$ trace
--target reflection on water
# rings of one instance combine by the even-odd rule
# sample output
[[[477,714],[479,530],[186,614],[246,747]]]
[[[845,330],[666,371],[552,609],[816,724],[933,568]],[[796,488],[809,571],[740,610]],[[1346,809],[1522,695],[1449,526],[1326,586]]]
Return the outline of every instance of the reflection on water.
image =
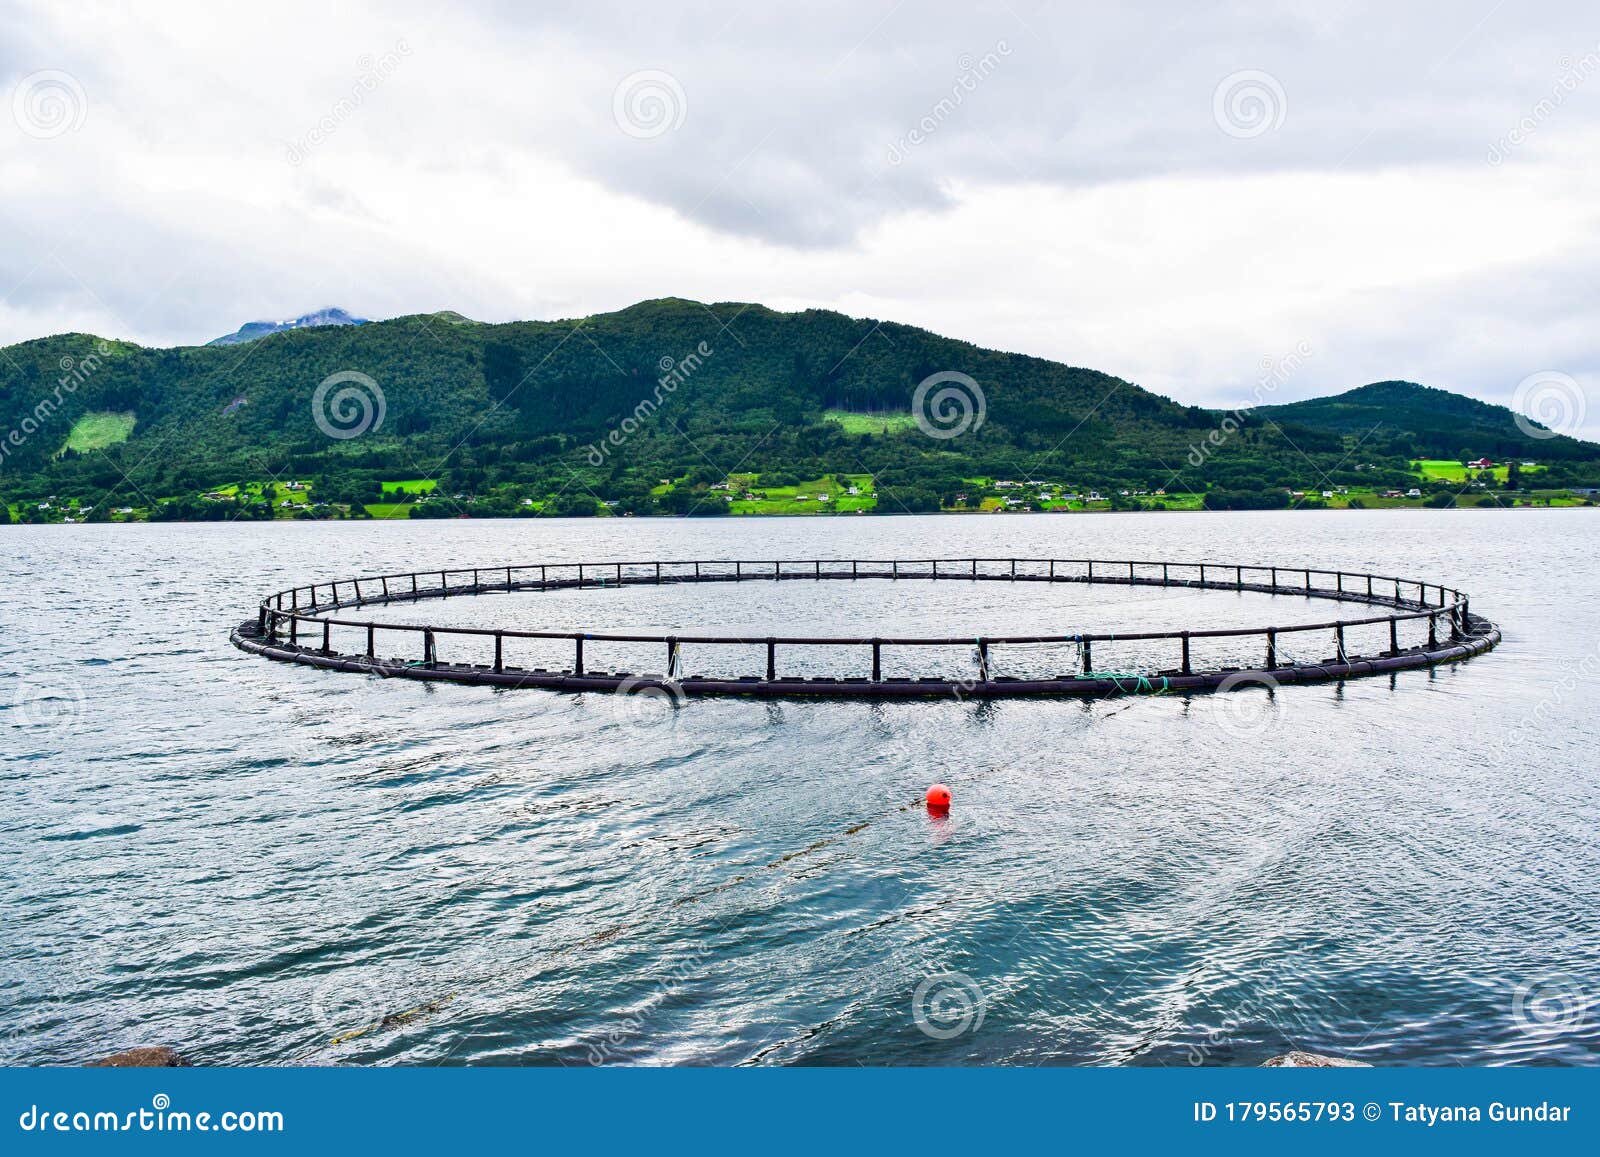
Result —
[[[1600,665],[1600,615],[1586,602],[1599,523],[1577,511],[1029,517],[10,528],[0,619],[0,927],[0,1055],[13,1064],[80,1060],[134,1044],[172,1044],[201,1063],[1253,1063],[1294,1046],[1393,1063],[1592,1062],[1600,1051],[1600,862],[1592,700]],[[768,557],[994,555],[1208,558],[1369,569],[1454,582],[1507,631],[1500,651],[1454,668],[1274,693],[1101,702],[863,703],[648,699],[441,687],[295,669],[237,653],[225,638],[262,592],[313,579],[434,564],[743,555]],[[871,582],[543,593],[383,608],[383,616],[579,628],[608,625],[725,632],[992,633],[1319,620],[1360,609],[1298,599],[1175,590]],[[935,779],[954,790],[948,819],[914,804]],[[598,657],[618,669],[658,670],[654,653]]]

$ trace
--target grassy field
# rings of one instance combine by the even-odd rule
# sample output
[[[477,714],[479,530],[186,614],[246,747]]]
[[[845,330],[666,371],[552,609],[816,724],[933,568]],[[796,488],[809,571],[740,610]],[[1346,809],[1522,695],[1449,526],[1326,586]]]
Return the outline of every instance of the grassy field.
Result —
[[[412,504],[404,503],[370,503],[365,505],[365,509],[374,519],[408,519]]]
[[[736,489],[734,500],[727,505],[732,514],[821,514],[848,513],[875,508],[876,498],[870,474],[852,474],[844,477],[861,492],[853,497],[848,492],[848,486],[840,485],[832,475],[788,487],[763,487],[756,476],[736,475],[732,480]],[[747,489],[765,497],[754,500],[747,500],[737,496]],[[827,501],[818,500],[826,494]]]
[[[416,479],[418,480],[386,481],[382,483],[382,488],[386,495],[390,492],[402,489],[413,494],[424,494],[433,492],[437,485],[437,481],[432,479]]]
[[[135,427],[136,419],[132,412],[95,412],[86,414],[75,422],[67,438],[64,449],[70,449],[80,453],[102,449],[127,440]]]
[[[1412,467],[1426,480],[1440,480],[1459,483],[1467,482],[1468,470],[1463,463],[1452,460],[1421,460],[1411,463]],[[1509,467],[1503,463],[1492,468],[1490,472],[1497,483],[1503,484],[1508,481]],[[1525,476],[1545,470],[1544,465],[1522,467],[1521,473]],[[1473,471],[1472,474],[1475,478],[1480,471]]]
[[[910,412],[893,412],[875,413],[828,409],[823,414],[823,419],[841,425],[847,434],[856,435],[891,433],[915,427],[915,417]]]

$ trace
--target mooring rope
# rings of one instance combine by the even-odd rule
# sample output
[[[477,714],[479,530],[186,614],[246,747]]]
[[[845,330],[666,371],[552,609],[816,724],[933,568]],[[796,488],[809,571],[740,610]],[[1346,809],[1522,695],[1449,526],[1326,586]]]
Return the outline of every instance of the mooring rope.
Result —
[[[920,795],[908,803],[891,808],[871,818],[855,823],[833,835],[815,841],[801,849],[780,856],[728,880],[675,899],[667,905],[668,910],[680,909],[727,892],[770,871],[781,869],[812,856],[825,849],[842,843],[878,823],[926,804],[925,798]],[[339,1046],[374,1034],[410,1024],[453,1003],[461,994],[461,989],[482,987],[494,982],[511,979],[502,974],[492,974],[463,983],[458,989],[404,1011],[385,1015],[373,1023],[333,1036],[328,1044]],[[604,928],[573,943],[548,950],[541,958],[534,972],[542,971],[548,963],[587,948],[600,946],[625,934],[658,926],[653,918],[642,918]],[[979,783],[1000,771],[1000,767],[991,767],[967,780],[968,785]],[[308,1049],[295,1059],[301,1060],[315,1053]]]

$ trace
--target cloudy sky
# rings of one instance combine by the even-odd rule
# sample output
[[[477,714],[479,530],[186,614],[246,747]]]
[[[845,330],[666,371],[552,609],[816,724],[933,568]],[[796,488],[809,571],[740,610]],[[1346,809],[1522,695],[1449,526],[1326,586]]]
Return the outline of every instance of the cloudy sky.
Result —
[[[1508,403],[1529,374],[1568,373],[1592,395],[1600,376],[1600,11],[1592,2],[1300,3],[1073,5],[1014,0],[941,4],[869,0],[785,6],[679,3],[307,4],[162,3],[159,7],[0,0],[0,343],[74,329],[161,345],[199,343],[254,320],[336,305],[374,318],[448,307],[485,321],[567,318],[665,295],[839,309],[1113,372],[1186,401],[1219,406],[1249,400],[1267,364],[1297,364],[1271,401],[1332,392],[1377,379],[1408,378]],[[1583,428],[1600,437],[1600,399]]]

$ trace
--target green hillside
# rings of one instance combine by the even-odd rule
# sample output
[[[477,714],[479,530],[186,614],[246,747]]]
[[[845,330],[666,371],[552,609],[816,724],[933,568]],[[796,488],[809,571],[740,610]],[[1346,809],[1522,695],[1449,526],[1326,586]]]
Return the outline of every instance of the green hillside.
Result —
[[[1527,440],[1504,410],[1406,383],[1382,383],[1330,399],[1260,410],[1236,428],[1211,411],[1183,405],[1096,371],[990,350],[914,328],[819,311],[783,314],[755,305],[662,300],[580,320],[490,325],[435,313],[361,325],[289,330],[239,345],[150,349],[74,333],[10,346],[0,364],[0,472],[0,493],[21,519],[188,518],[809,512],[1220,507],[1347,504],[1350,494],[1418,484],[1413,459],[1501,453],[1513,444],[1551,464],[1541,486],[1600,485],[1600,447],[1567,439]],[[953,409],[947,418],[971,427],[951,438],[930,437],[911,416],[918,383],[944,371],[969,375],[983,392],[983,417]],[[1449,407],[1472,414],[1443,450]]]

